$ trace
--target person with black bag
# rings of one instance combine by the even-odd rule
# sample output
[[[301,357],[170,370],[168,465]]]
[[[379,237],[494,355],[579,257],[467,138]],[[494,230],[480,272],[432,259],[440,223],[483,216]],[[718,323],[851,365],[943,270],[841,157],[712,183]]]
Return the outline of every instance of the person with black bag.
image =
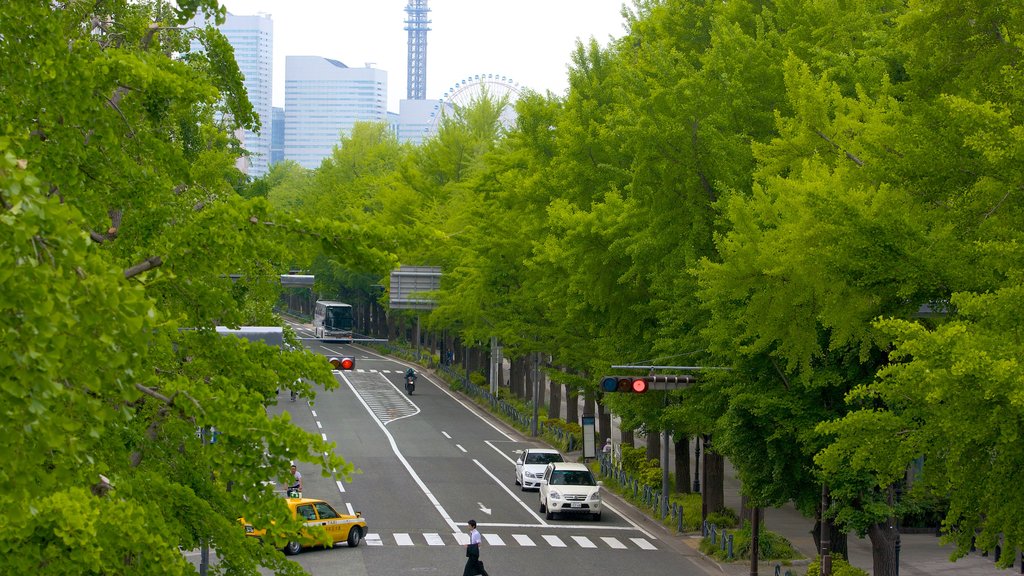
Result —
[[[477,525],[475,520],[471,519],[468,523],[470,529],[469,542],[466,546],[466,551],[467,561],[464,569],[463,576],[489,576],[483,566],[483,562],[479,560],[479,550],[481,542],[481,536],[479,532],[476,528]]]

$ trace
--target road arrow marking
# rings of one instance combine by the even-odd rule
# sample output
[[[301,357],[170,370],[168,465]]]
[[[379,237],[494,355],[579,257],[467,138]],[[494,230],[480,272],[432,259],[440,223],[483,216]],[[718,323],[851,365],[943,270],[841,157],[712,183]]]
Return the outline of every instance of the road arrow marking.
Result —
[[[491,509],[484,507],[483,503],[482,502],[478,502],[481,511],[489,515],[491,514]]]

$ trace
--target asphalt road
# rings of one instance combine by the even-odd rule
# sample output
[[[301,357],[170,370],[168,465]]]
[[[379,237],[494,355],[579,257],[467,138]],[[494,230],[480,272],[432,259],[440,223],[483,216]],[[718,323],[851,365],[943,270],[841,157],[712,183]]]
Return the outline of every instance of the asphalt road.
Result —
[[[556,573],[565,576],[592,576],[596,574],[699,575],[716,573],[717,567],[709,566],[630,519],[630,509],[620,502],[607,502],[601,521],[570,517],[547,520],[539,512],[537,491],[523,492],[514,482],[514,458],[520,449],[538,445],[490,417],[468,401],[421,373],[413,396],[404,393],[403,374],[408,365],[352,345],[307,340],[308,348],[326,356],[351,355],[356,357],[356,370],[335,373],[340,387],[329,393],[321,392],[312,404],[301,398],[292,403],[284,390],[274,411],[287,411],[302,428],[323,434],[358,471],[348,479],[321,476],[319,468],[303,465],[304,496],[326,499],[337,508],[363,512],[370,532],[358,548],[308,549],[292,558],[314,575],[349,576],[460,575],[465,563],[463,543],[468,540],[466,522],[475,518],[484,539],[480,555],[491,575]],[[303,337],[309,333],[301,324],[295,326]]]

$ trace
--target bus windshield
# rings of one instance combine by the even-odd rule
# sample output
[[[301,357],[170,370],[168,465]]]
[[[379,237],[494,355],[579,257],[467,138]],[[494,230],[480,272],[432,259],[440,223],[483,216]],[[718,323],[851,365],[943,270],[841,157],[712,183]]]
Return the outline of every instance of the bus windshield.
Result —
[[[317,301],[314,310],[314,316],[313,320],[315,336],[322,339],[342,339],[351,340],[353,335],[353,317],[352,306],[345,303],[330,301]]]

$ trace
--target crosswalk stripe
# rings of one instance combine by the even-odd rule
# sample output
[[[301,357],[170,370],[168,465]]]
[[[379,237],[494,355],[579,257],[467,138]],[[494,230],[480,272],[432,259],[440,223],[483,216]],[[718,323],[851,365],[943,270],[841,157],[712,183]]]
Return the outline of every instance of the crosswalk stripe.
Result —
[[[588,538],[584,536],[572,536],[573,540],[574,540],[583,548],[597,548],[596,544],[594,543]]]
[[[534,542],[529,536],[521,534],[513,534],[512,536],[520,546],[537,546]]]
[[[626,545],[621,542],[617,539],[613,537],[601,537],[601,539],[613,549],[627,549]]]
[[[656,548],[655,546],[645,539],[641,538],[630,538],[630,540],[636,544],[640,548],[646,550],[655,550]]]
[[[566,544],[558,537],[554,535],[542,535],[542,538],[546,541],[553,547],[566,547]]]
[[[615,537],[602,537],[598,538],[576,535],[568,535],[563,538],[557,535],[540,535],[542,544],[555,548],[568,548],[571,544],[582,549],[593,549],[600,548],[602,544],[612,549],[625,550],[634,547],[644,550],[657,550],[656,544],[644,538],[630,536],[625,542]],[[388,542],[384,543],[384,537],[379,533],[367,533],[364,540],[367,546],[382,546],[389,545],[393,539],[394,545],[405,547],[416,546],[419,538],[415,533],[390,533]],[[483,533],[481,535],[488,545],[497,547],[508,546],[513,539],[515,545],[522,547],[538,547],[534,537],[524,534],[513,534],[505,536],[495,533]],[[421,533],[423,540],[418,545],[439,546],[451,545],[447,535],[432,533]],[[469,534],[462,532],[452,532],[451,537],[459,547],[468,544]],[[511,541],[506,541],[504,537],[510,537]]]

